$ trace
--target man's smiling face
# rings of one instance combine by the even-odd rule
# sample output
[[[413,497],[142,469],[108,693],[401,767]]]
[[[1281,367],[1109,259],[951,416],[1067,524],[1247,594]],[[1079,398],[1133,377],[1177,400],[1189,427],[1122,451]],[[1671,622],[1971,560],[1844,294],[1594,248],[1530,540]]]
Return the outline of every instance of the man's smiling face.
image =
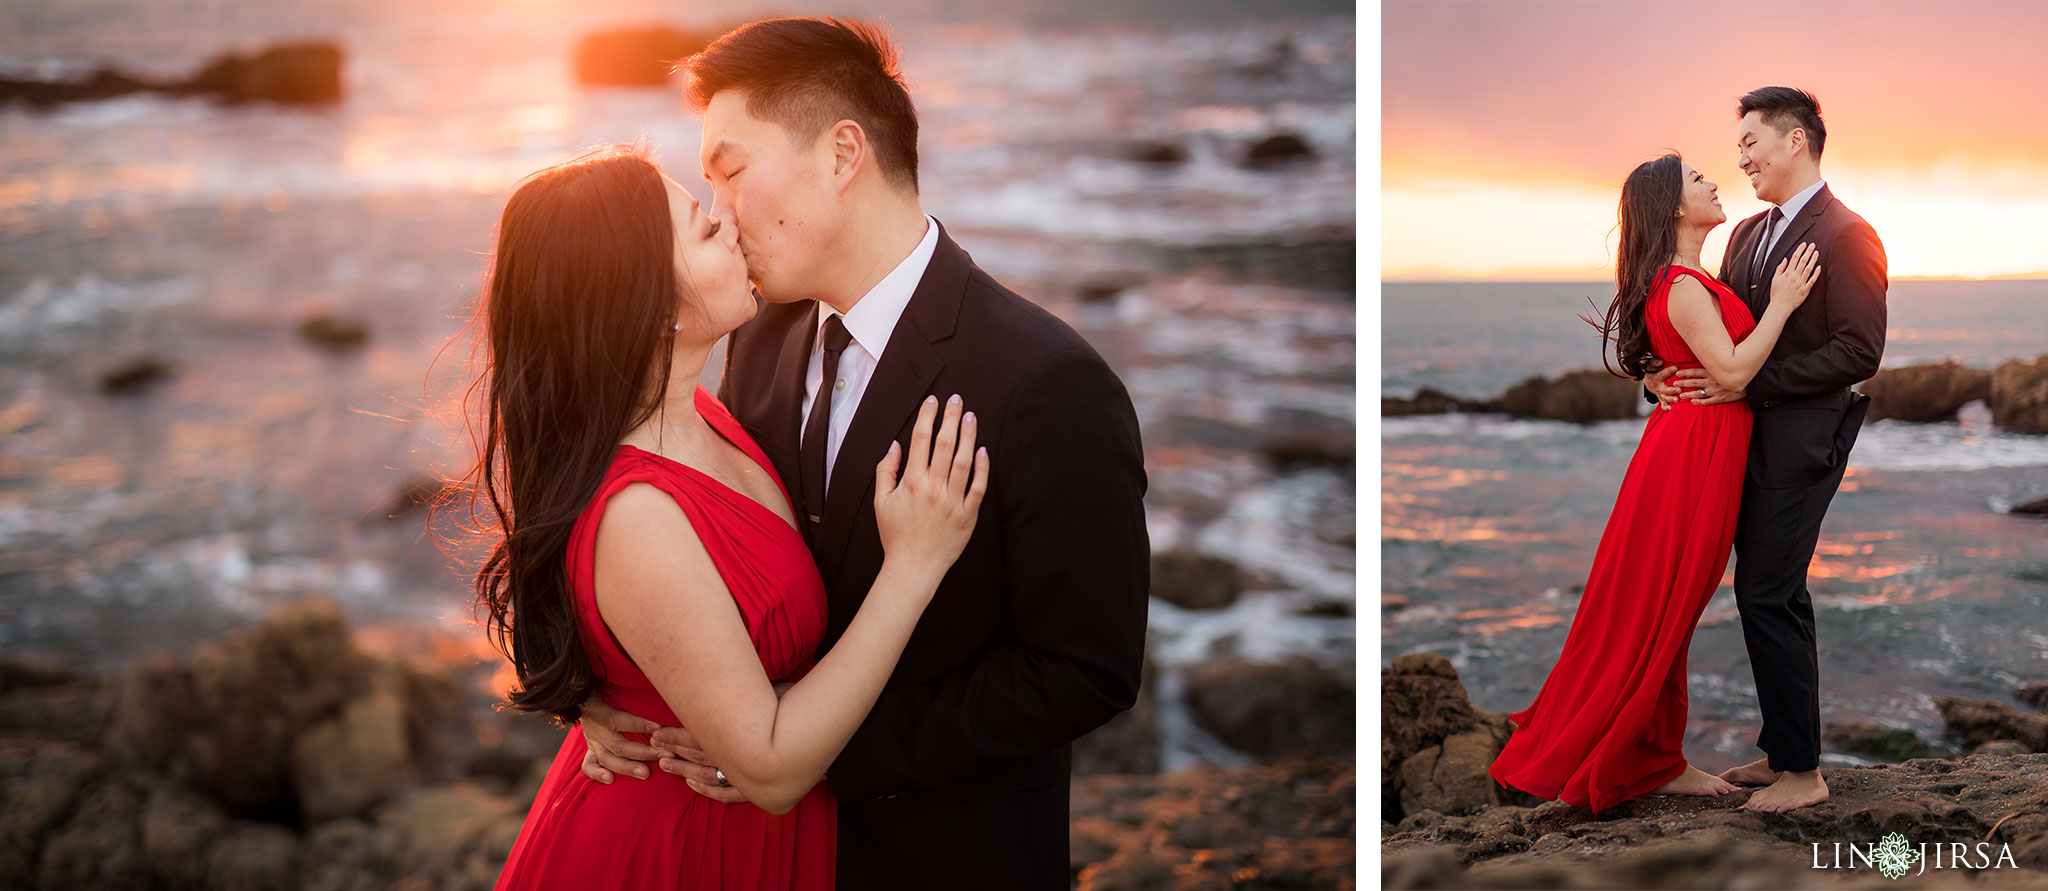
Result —
[[[751,279],[768,301],[782,303],[813,297],[805,287],[820,280],[815,272],[830,230],[832,204],[832,158],[826,134],[807,140],[794,139],[783,125],[751,115],[744,90],[724,90],[713,96],[705,108],[700,156],[704,176],[713,189],[712,215],[737,226]]]
[[[1748,177],[1759,199],[1779,205],[1792,195],[1787,191],[1795,171],[1793,164],[1796,155],[1805,150],[1804,130],[1790,127],[1783,135],[1765,119],[1762,111],[1750,111],[1740,121],[1738,127],[1739,166]]]

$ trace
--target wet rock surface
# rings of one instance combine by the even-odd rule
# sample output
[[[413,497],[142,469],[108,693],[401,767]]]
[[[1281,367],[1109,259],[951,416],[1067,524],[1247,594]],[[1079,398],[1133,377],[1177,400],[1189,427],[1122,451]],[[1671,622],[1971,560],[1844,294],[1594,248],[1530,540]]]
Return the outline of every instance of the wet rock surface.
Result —
[[[135,888],[480,889],[492,887],[565,731],[534,717],[493,711],[472,667],[450,670],[365,653],[331,604],[316,600],[281,609],[263,622],[200,645],[183,658],[142,661],[105,678],[80,676],[46,666],[0,662],[0,888]],[[1138,706],[1076,744],[1072,842],[1073,870],[1080,887],[1099,889],[1201,888],[1344,889],[1355,887],[1355,768],[1349,763],[1351,696],[1336,679],[1285,668],[1273,678],[1251,668],[1226,673],[1256,698],[1327,689],[1301,701],[1344,718],[1309,734],[1315,740],[1343,739],[1342,758],[1314,757],[1246,767],[1206,767],[1162,773],[1150,667]]]
[[[2048,888],[2048,753],[2016,751],[2041,717],[1998,703],[1940,699],[1951,736],[1983,744],[1972,754],[1951,758],[1911,758],[1895,765],[1823,769],[1831,797],[1821,804],[1778,814],[1741,809],[1760,786],[1716,796],[1645,795],[1595,814],[1583,807],[1538,799],[1491,783],[1485,772],[1512,722],[1471,706],[1450,662],[1436,653],[1404,654],[1383,670],[1382,886],[1388,888],[1723,888],[1892,887],[1895,882],[1859,860],[1855,869],[1833,869],[1836,846],[1867,846],[1896,831],[1912,848],[1945,846],[1920,880],[1929,887]],[[1831,726],[1830,739],[1881,742],[1897,751],[1928,742],[1867,725]],[[1953,869],[1950,844],[1970,845]],[[1816,843],[1830,869],[1814,869]],[[1997,861],[1998,868],[1968,869]]]

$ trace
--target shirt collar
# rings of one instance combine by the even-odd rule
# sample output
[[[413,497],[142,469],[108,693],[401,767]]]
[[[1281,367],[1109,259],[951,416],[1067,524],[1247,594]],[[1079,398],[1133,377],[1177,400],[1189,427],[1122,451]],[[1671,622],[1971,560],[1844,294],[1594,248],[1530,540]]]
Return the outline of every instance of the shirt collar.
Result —
[[[1824,180],[1817,181],[1785,201],[1779,208],[1784,220],[1789,221],[1795,218],[1803,208],[1810,200],[1825,184]]]
[[[879,361],[894,329],[923,276],[935,251],[939,224],[926,213],[927,228],[921,241],[896,267],[866,293],[842,319],[852,339]],[[835,312],[825,305],[817,320],[819,331]],[[814,333],[813,344],[821,341]]]

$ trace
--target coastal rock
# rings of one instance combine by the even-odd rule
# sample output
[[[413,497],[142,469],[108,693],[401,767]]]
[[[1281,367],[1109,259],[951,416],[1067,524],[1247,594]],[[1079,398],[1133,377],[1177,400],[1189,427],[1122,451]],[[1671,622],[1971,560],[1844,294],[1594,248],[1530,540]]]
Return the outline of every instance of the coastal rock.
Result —
[[[1861,722],[1829,723],[1823,731],[1823,739],[1831,749],[1891,762],[1927,757],[1946,757],[1951,753],[1922,739],[1910,730],[1883,727]]]
[[[33,876],[40,843],[74,810],[74,804],[87,781],[103,772],[101,759],[74,742],[10,739],[0,739],[0,876]]]
[[[1468,413],[1499,412],[1503,410],[1500,400],[1483,401],[1463,398],[1425,387],[1419,390],[1413,398],[1382,397],[1382,417],[1406,416],[1455,412]]]
[[[1228,560],[1194,551],[1177,550],[1153,553],[1150,558],[1150,595],[1184,609],[1197,610],[1212,610],[1226,608],[1236,601],[1240,592],[1238,567]]]
[[[2035,516],[2048,516],[2048,495],[2021,504],[2011,508],[2010,513]]]
[[[1278,472],[1284,473],[1317,468],[1325,468],[1350,473],[1355,470],[1357,431],[1353,420],[1314,411],[1271,409],[1262,420],[1261,429],[1265,432],[1257,448]]]
[[[177,89],[184,92],[208,94],[232,103],[263,101],[285,104],[321,104],[338,102],[342,97],[341,73],[343,54],[338,45],[323,40],[269,46],[252,55],[225,54],[212,60],[195,76]]]
[[[1108,302],[1127,291],[1144,284],[1142,278],[1134,275],[1107,275],[1082,282],[1075,287],[1075,297],[1082,302],[1092,304]]]
[[[1617,377],[1603,369],[1584,369],[1563,374],[1554,381],[1540,376],[1528,378],[1508,389],[1500,399],[1501,410],[1516,417],[1558,420],[1579,423],[1636,418],[1643,405],[1640,386],[1633,380]]]
[[[587,35],[577,43],[574,53],[574,68],[577,83],[587,86],[663,86],[668,83],[671,66],[703,50],[714,37],[665,26],[649,26],[604,31]]]
[[[1184,164],[1189,159],[1186,150],[1176,143],[1164,141],[1153,141],[1136,144],[1127,149],[1127,158],[1140,163],[1165,166]]]
[[[299,734],[338,712],[347,700],[367,690],[369,680],[365,660],[356,650],[332,603],[312,601],[282,609],[260,625],[229,634],[222,641],[200,645],[184,663],[148,662],[129,667],[113,685],[109,745],[119,755],[157,765],[166,777],[203,789],[236,816],[289,821],[297,818],[298,803],[289,778],[291,754]]]
[[[2048,710],[2048,682],[2031,684],[2014,692],[2015,698],[2019,701],[2039,710]],[[2048,503],[2048,498],[2042,500]]]
[[[153,85],[113,69],[104,67],[96,70],[88,78],[73,80],[47,81],[0,78],[0,102],[16,101],[39,108],[70,102],[102,100],[151,89]]]
[[[1965,700],[1954,697],[1941,696],[1933,698],[1935,705],[1941,712],[1950,731],[1963,739],[1966,744],[1974,746],[1995,740],[2016,740],[2033,752],[2048,752],[2048,715],[2025,713],[1999,702]]]
[[[1382,672],[1382,810],[1389,819],[1404,820],[1406,815],[1432,811],[1442,814],[1467,813],[1504,804],[1539,804],[1540,799],[1494,782],[1486,771],[1514,729],[1511,719],[1472,706],[1452,664],[1438,653],[1417,653],[1398,656]]]
[[[288,891],[295,888],[294,861],[299,847],[294,833],[277,826],[261,823],[239,822],[215,844],[206,861],[209,877],[203,887],[245,889],[252,891]]]
[[[1070,860],[1077,888],[1087,891],[1130,891],[1188,888],[1343,889],[1355,888],[1355,771],[1349,763],[1333,759],[1311,759],[1247,768],[1202,767],[1151,777],[1112,776],[1076,777],[1071,794]]]
[[[144,859],[138,818],[145,802],[139,791],[125,782],[109,782],[92,786],[83,792],[69,821],[51,835],[43,850],[39,872],[42,888],[106,887],[125,888],[145,884],[150,874],[150,864]]]
[[[299,736],[291,751],[290,776],[304,819],[313,822],[361,814],[393,793],[417,783],[407,727],[406,701],[391,693],[380,693],[351,701],[334,717],[310,727]]]
[[[1269,169],[1286,163],[1312,160],[1318,155],[1305,138],[1298,133],[1284,132],[1267,136],[1251,144],[1245,154],[1245,166],[1254,169]]]
[[[152,790],[141,820],[142,851],[158,877],[177,887],[204,887],[207,883],[209,849],[227,828],[229,820],[212,802],[184,788],[168,784],[163,784]]]
[[[2007,361],[1993,371],[1989,396],[1986,401],[1996,426],[2022,433],[2048,434],[2048,354],[2029,362]]]
[[[465,860],[485,846],[495,846],[505,830],[503,823],[509,820],[514,835],[523,816],[507,799],[495,796],[469,783],[414,789],[382,808],[376,816],[375,824],[399,842],[393,852],[402,871],[409,874],[446,874],[460,871]]]
[[[1354,687],[1347,673],[1329,669],[1301,656],[1279,663],[1223,661],[1200,664],[1186,670],[1187,701],[1195,722],[1229,747],[1268,761],[1308,754],[1343,756],[1355,751]]]
[[[1857,872],[1811,869],[1814,843],[1831,858],[1834,844],[1875,844],[1884,833],[1899,832],[1912,846],[1969,844],[1972,863],[2009,856],[1995,872],[2013,887],[2032,887],[2010,868],[2048,870],[2048,753],[2010,756],[1974,755],[1960,759],[1915,759],[1896,765],[1827,769],[1830,799],[1816,806],[1768,815],[1739,809],[1760,786],[1718,796],[1641,796],[1598,814],[1556,801],[1532,808],[1508,807],[1406,823],[1382,838],[1383,885],[1389,888],[1774,888],[1837,887],[1860,878]],[[1865,866],[1869,887],[1889,887],[1889,881]],[[1928,887],[1949,887],[1930,875]],[[1967,872],[1957,871],[1951,880],[1962,883]],[[1978,842],[1986,843],[1988,856],[1978,853]]]
[[[129,393],[137,391],[147,385],[163,379],[169,375],[170,367],[165,361],[152,356],[140,356],[120,361],[101,372],[98,377],[100,388],[106,393]]]
[[[316,345],[338,350],[363,346],[368,338],[368,325],[359,319],[344,318],[324,311],[312,314],[300,324],[299,333],[305,340]]]
[[[1966,368],[1953,360],[1936,364],[1881,369],[1861,386],[1861,392],[1871,397],[1866,420],[1896,419],[1912,422],[1954,421],[1958,409],[1970,401],[1989,399],[1992,374],[1988,371]]]

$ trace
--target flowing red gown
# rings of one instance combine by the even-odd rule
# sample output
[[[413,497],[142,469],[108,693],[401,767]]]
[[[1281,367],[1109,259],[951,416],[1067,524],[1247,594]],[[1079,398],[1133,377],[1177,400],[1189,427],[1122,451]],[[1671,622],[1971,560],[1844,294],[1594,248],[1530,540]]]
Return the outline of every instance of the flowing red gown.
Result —
[[[1488,772],[1499,783],[1597,811],[1656,789],[1685,770],[1682,748],[1688,705],[1686,662],[1693,629],[1723,575],[1732,549],[1753,418],[1745,400],[1702,406],[1682,400],[1649,416],[1607,523],[1560,657],[1529,709],[1509,715],[1517,727]],[[1730,338],[1739,344],[1756,326],[1746,305],[1724,284],[1684,266],[1663,270],[1644,307],[1651,348],[1666,364],[1686,369],[1703,367],[1671,325],[1667,309],[1669,288],[1682,275],[1694,275],[1714,294]]]
[[[723,804],[694,793],[682,778],[654,769],[646,781],[623,776],[606,786],[580,773],[587,746],[582,732],[571,729],[556,756],[497,882],[498,889],[828,889],[833,886],[836,852],[836,805],[823,781],[786,814],[773,815],[749,803]],[[566,563],[583,640],[599,676],[609,683],[601,693],[612,705],[666,726],[682,724],[649,681],[621,649],[598,613],[594,591],[594,552],[597,529],[607,499],[630,483],[648,482],[671,494],[686,514],[732,594],[770,681],[795,681],[811,668],[826,620],[825,590],[812,556],[797,530],[766,506],[689,467],[632,446],[621,445],[597,493],[574,525]],[[767,457],[716,398],[699,386],[695,394],[697,408],[714,429],[745,452],[788,495]],[[627,736],[645,743],[645,733]]]

